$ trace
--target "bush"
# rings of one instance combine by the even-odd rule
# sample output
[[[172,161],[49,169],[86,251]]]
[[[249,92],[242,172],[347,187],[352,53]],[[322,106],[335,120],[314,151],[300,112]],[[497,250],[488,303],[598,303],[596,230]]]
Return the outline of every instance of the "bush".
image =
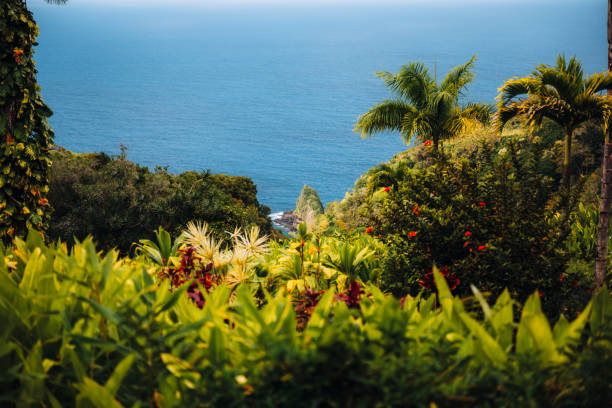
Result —
[[[565,307],[576,308],[581,297],[569,299],[565,294],[575,292],[571,279],[564,279],[568,258],[558,212],[554,168],[537,143],[523,143],[509,142],[501,155],[484,144],[473,160],[437,158],[432,166],[424,169],[411,169],[395,189],[390,190],[379,214],[372,217],[373,233],[380,235],[389,248],[385,263],[384,286],[397,295],[415,294],[424,288],[432,288],[430,269],[435,264],[446,269],[455,282],[457,294],[468,296],[472,284],[497,297],[506,287],[513,296],[523,303],[534,290],[540,290],[548,313],[555,314]]]
[[[355,406],[359,407],[428,406],[448,407],[579,406],[606,406],[612,396],[612,376],[607,367],[612,350],[612,298],[604,288],[571,323],[562,317],[552,330],[541,310],[538,294],[530,295],[519,318],[513,315],[514,302],[505,291],[492,307],[479,297],[484,321],[470,315],[458,297],[452,297],[442,276],[435,274],[438,296],[397,299],[382,294],[376,287],[367,285],[358,308],[350,308],[330,290],[322,296],[302,334],[296,331],[296,319],[291,301],[280,292],[259,307],[247,288],[238,288],[230,300],[231,291],[223,284],[205,295],[206,302],[200,310],[185,293],[187,285],[170,293],[170,281],[154,282],[155,271],[140,259],[119,259],[115,251],[100,256],[90,240],[74,246],[70,254],[61,243],[47,248],[35,232],[25,241],[17,240],[14,247],[0,250],[0,312],[3,316],[0,385],[1,404],[8,407],[29,405],[117,407],[122,405],[270,407]]]
[[[250,179],[192,171],[173,176],[161,167],[152,172],[121,157],[111,157],[103,153],[85,154],[76,154],[63,150],[53,151],[49,199],[55,210],[48,232],[49,239],[72,242],[73,238],[82,239],[89,235],[94,236],[102,249],[109,249],[115,247],[125,252],[140,238],[152,238],[154,230],[159,226],[177,235],[189,220],[205,220],[218,236],[226,235],[224,231],[232,231],[234,227],[256,224],[266,233],[270,233],[272,229],[268,208],[258,203],[256,196],[257,189]]]

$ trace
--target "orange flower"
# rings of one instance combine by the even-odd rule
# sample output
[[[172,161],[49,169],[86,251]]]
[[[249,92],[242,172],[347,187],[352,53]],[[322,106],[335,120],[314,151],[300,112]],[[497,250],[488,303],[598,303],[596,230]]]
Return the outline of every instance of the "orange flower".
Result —
[[[431,141],[433,140],[427,140],[424,142],[424,146],[431,146],[433,142]]]
[[[388,186],[384,188],[384,192],[389,192],[390,190],[390,186],[389,188]]]
[[[42,206],[47,205],[48,205],[49,202],[48,199],[44,198],[41,198],[38,202],[38,204]]]
[[[413,231],[409,233],[409,237],[415,237],[417,234],[417,232],[415,231]]]
[[[21,65],[21,58],[23,57],[24,53],[25,52],[21,49],[16,47],[13,51],[13,56],[18,65]]]
[[[470,243],[470,241],[466,241],[463,246],[464,248],[468,246]]]
[[[373,227],[368,227],[365,232],[366,234],[370,234],[373,230]]]

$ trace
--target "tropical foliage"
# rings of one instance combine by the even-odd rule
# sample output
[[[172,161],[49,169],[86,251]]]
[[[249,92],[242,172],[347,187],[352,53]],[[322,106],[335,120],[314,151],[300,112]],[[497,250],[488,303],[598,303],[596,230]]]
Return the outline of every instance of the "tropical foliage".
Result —
[[[152,172],[126,160],[126,155],[76,154],[58,148],[50,154],[52,134],[45,119],[52,113],[41,100],[32,55],[38,28],[21,0],[8,0],[0,8],[0,71],[3,85],[0,89],[0,240],[0,329],[0,406],[102,407],[259,406],[390,406],[448,407],[467,406],[606,406],[612,398],[612,297],[605,286],[593,295],[590,285],[593,258],[599,243],[592,177],[581,177],[573,195],[569,195],[573,136],[581,147],[577,162],[586,174],[597,168],[598,132],[577,131],[586,122],[607,132],[612,106],[602,91],[612,85],[609,73],[585,76],[578,60],[559,57],[555,68],[540,64],[530,77],[508,80],[500,92],[496,133],[480,125],[489,122],[492,107],[480,104],[461,105],[467,85],[472,82],[475,58],[455,68],[439,83],[422,63],[405,64],[398,74],[379,73],[396,98],[384,101],[360,117],[355,129],[366,137],[382,131],[399,131],[406,144],[416,137],[425,143],[372,170],[357,181],[354,191],[324,211],[316,192],[306,185],[297,206],[298,215],[311,222],[299,224],[293,238],[275,241],[268,208],[257,203],[255,185],[248,178],[190,172],[174,176],[161,167]],[[563,190],[558,190],[556,131],[524,137],[521,120],[533,128],[557,123],[564,135]],[[50,202],[57,210],[45,237]],[[440,143],[460,135],[464,137],[443,149]],[[55,160],[49,189],[47,180],[51,156]]]
[[[268,218],[269,208],[258,203],[256,187],[249,178],[211,174],[207,172],[187,172],[176,175],[169,174],[164,168],[157,168],[153,171],[129,161],[120,155],[114,157],[103,154],[77,154],[61,149],[52,151],[53,164],[51,170],[49,200],[55,209],[48,232],[49,239],[72,243],[74,238],[83,239],[89,235],[93,236],[101,248],[108,249],[116,247],[126,254],[133,243],[143,238],[153,239],[152,232],[160,226],[177,236],[190,220],[197,219],[208,222],[213,231],[219,239],[236,226],[258,225],[266,234],[272,233],[272,224]]]
[[[414,136],[426,143],[433,143],[435,150],[443,140],[457,136],[473,127],[478,123],[488,123],[492,112],[491,107],[487,105],[472,103],[463,106],[459,106],[459,100],[468,85],[474,80],[473,67],[476,59],[475,55],[467,62],[452,69],[439,84],[431,75],[423,63],[410,63],[402,67],[398,74],[383,72],[377,73],[397,98],[384,101],[373,107],[359,118],[354,130],[361,133],[363,138],[382,131],[398,131],[407,145]]]
[[[547,313],[554,315],[561,311],[581,307],[589,296],[584,286],[573,287],[575,280],[582,281],[582,277],[569,274],[567,270],[569,255],[565,248],[566,237],[560,235],[558,207],[552,178],[546,175],[546,169],[552,167],[537,144],[525,141],[521,144],[510,143],[503,157],[484,146],[476,160],[440,160],[426,169],[412,169],[395,189],[389,192],[380,212],[371,218],[373,234],[380,235],[387,248],[383,278],[384,286],[398,295],[409,293],[414,295],[424,288],[432,288],[432,282],[428,272],[433,264],[446,267],[456,280],[457,292],[465,296],[471,293],[470,285],[475,285],[497,297],[506,288],[513,297],[523,301],[536,289],[548,300],[545,304]]]
[[[25,234],[30,227],[42,231],[47,228],[51,209],[47,198],[50,161],[49,150],[52,144],[53,134],[46,119],[53,113],[43,102],[36,79],[37,72],[33,56],[39,30],[32,15],[21,0],[5,0],[0,6],[0,76],[1,80],[0,93],[0,239],[6,243],[11,241],[12,237]]]
[[[578,315],[568,321],[564,316],[552,327],[542,312],[537,292],[530,296],[517,316],[514,302],[506,291],[491,306],[474,287],[481,317],[470,311],[473,306],[452,295],[442,275],[433,271],[438,296],[397,299],[385,295],[372,284],[361,288],[355,303],[348,303],[349,295],[338,296],[334,287],[319,295],[302,332],[297,330],[296,303],[282,293],[264,295],[265,303],[256,299],[244,284],[232,289],[222,283],[207,292],[196,280],[204,301],[200,309],[188,294],[188,285],[173,289],[170,280],[157,280],[157,268],[140,258],[119,258],[115,251],[100,255],[90,240],[74,245],[70,253],[62,243],[46,247],[35,232],[26,241],[18,240],[0,254],[0,309],[5,323],[0,327],[2,372],[0,382],[3,406],[39,405],[112,407],[142,405],[159,406],[440,406],[515,406],[517,401],[531,406],[604,406],[612,393],[612,379],[606,366],[612,356],[612,299],[605,288]]]

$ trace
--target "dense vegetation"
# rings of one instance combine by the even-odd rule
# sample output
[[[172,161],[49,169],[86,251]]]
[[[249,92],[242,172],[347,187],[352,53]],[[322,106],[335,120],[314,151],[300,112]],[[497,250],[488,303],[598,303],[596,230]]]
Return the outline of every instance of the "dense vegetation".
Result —
[[[180,284],[172,291],[173,279],[159,277],[155,263],[144,258],[120,259],[115,251],[99,256],[90,240],[74,246],[69,253],[64,245],[45,246],[35,232],[0,255],[0,309],[5,323],[0,328],[2,338],[0,388],[3,404],[114,407],[144,403],[151,406],[391,406],[606,406],[612,393],[612,379],[607,368],[612,357],[612,299],[605,288],[570,322],[562,316],[552,328],[541,311],[538,293],[531,295],[516,316],[516,305],[506,291],[490,306],[475,289],[477,304],[452,296],[442,274],[434,273],[438,296],[397,299],[369,284],[342,295],[344,287],[332,285],[325,293],[304,292],[314,303],[301,301],[297,291],[288,295],[285,288],[253,295],[247,283],[229,287],[211,268],[192,284]],[[168,273],[190,266],[184,257],[193,257],[187,250],[173,268],[163,269]],[[296,330],[306,309],[308,318],[300,332]]]
[[[25,234],[30,227],[42,231],[48,226],[50,211],[47,197],[49,168],[50,164],[49,152],[53,139],[53,133],[46,119],[53,114],[43,101],[36,79],[37,72],[33,56],[38,34],[38,28],[31,13],[22,0],[3,0],[0,6],[0,216],[0,240],[8,244],[14,236]]]
[[[397,130],[405,141],[416,139],[424,142],[365,173],[342,201],[323,207],[315,190],[305,185],[295,212],[303,219],[292,239],[273,240],[268,208],[257,203],[255,186],[250,179],[192,171],[172,176],[163,167],[152,171],[128,161],[125,155],[77,154],[58,148],[49,152],[52,134],[45,120],[51,114],[40,98],[32,54],[37,28],[23,1],[11,0],[0,6],[2,92],[0,96],[0,188],[0,340],[0,405],[61,407],[296,406],[312,407],[605,406],[612,400],[612,298],[603,281],[592,283],[595,256],[601,271],[612,264],[607,255],[609,208],[597,211],[601,147],[612,109],[602,91],[612,85],[612,75],[601,73],[585,78],[578,60],[559,57],[556,66],[539,65],[530,77],[508,80],[501,90],[495,127],[490,127],[491,105],[459,103],[463,92],[473,79],[474,58],[450,71],[440,83],[421,62],[404,65],[397,74],[380,73],[395,98],[378,104],[359,118],[355,129],[366,137],[385,130]],[[46,186],[51,157],[50,190]]]
[[[52,151],[53,164],[51,168],[49,200],[55,211],[51,219],[48,234],[49,239],[72,243],[74,238],[81,240],[91,234],[102,249],[118,248],[125,254],[138,239],[153,237],[153,231],[160,226],[176,234],[191,220],[206,221],[219,238],[236,226],[258,225],[265,233],[272,233],[268,207],[259,204],[256,197],[256,187],[249,178],[190,171],[176,175],[169,174],[164,168],[156,168],[153,172],[126,159],[125,154],[113,158],[103,153],[91,154],[77,154],[61,149]]]

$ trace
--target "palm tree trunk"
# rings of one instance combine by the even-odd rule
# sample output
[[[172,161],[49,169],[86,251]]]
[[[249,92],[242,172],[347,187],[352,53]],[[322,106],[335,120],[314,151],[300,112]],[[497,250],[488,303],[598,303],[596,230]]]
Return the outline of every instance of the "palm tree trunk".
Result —
[[[602,181],[600,197],[600,206],[597,245],[597,256],[595,266],[594,287],[597,292],[604,284],[607,270],[608,243],[609,237],[610,211],[612,204],[612,143],[609,143],[609,130],[604,145],[604,150],[602,162]]]
[[[569,204],[569,196],[571,185],[571,160],[572,140],[572,136],[573,130],[568,128],[566,131],[566,136],[564,154],[564,165],[563,174],[562,187],[565,189],[568,196],[567,201]]]
[[[604,284],[606,279],[610,216],[610,211],[612,204],[612,143],[610,143],[610,134],[612,130],[608,125],[605,140],[602,162],[602,183],[600,197],[600,209],[598,230],[597,253],[597,258],[595,264],[594,288],[597,292]],[[612,73],[612,0],[608,0],[608,20],[607,24],[608,34],[608,70]],[[608,97],[612,99],[612,89],[608,89]]]

